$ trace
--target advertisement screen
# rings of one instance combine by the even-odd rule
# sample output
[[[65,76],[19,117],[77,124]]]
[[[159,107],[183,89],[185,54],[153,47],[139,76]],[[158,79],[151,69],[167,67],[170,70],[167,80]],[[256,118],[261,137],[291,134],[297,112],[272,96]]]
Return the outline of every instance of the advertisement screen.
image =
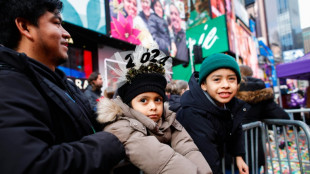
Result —
[[[62,0],[63,4],[63,8],[62,15],[63,21],[88,29],[95,31],[102,34],[106,34],[106,20],[104,0],[85,0],[81,1],[71,0]]]
[[[194,45],[198,45],[202,47],[202,57],[206,57],[214,53],[224,52],[229,51],[227,32],[226,26],[225,15],[221,16],[211,20],[204,24],[200,24],[200,25],[187,30],[187,36],[188,40],[190,40],[196,44]]]
[[[158,48],[166,54],[179,60],[184,61],[188,60],[188,52],[186,44],[186,37],[185,30],[186,26],[185,21],[185,12],[183,0],[109,0],[110,9],[111,23],[110,22],[111,30],[111,37],[118,39],[137,45],[141,45],[144,47],[149,48],[154,45],[158,46]]]
[[[225,14],[224,0],[211,0],[211,4],[212,18],[215,18],[224,14]]]
[[[187,29],[194,27],[203,23],[205,23],[211,19],[210,6],[210,0],[186,0],[186,4],[185,5],[187,20],[186,25],[187,23]]]

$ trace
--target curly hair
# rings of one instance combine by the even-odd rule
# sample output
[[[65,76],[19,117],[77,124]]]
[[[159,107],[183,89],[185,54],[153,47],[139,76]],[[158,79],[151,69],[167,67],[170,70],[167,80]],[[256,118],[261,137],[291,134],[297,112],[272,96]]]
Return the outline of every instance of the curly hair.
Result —
[[[46,11],[53,12],[61,12],[63,5],[60,0],[0,0],[0,44],[12,49],[16,49],[21,38],[21,35],[15,23],[15,19],[20,17],[28,21],[32,24],[36,26],[38,25],[38,20]]]

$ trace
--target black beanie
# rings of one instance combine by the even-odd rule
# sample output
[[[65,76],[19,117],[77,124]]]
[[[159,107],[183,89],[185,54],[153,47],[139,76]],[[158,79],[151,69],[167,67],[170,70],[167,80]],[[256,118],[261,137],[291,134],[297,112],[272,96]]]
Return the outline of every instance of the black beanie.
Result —
[[[159,94],[165,101],[166,99],[165,90],[167,83],[166,79],[163,75],[156,73],[148,73],[146,74],[140,74],[135,76],[131,81],[132,82],[128,82],[119,88],[118,89],[118,94],[122,99],[124,103],[129,104],[133,98],[134,98],[138,95],[145,92],[155,92]]]

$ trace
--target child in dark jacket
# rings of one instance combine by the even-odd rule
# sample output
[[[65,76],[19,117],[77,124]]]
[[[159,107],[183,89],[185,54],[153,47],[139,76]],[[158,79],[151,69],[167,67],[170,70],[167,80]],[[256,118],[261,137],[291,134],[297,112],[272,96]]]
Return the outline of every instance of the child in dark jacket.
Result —
[[[221,167],[222,169],[221,161],[226,149],[232,156],[236,157],[236,163],[240,174],[248,174],[248,167],[242,157],[245,153],[244,144],[244,137],[242,127],[242,119],[249,107],[246,103],[234,97],[237,92],[239,82],[240,83],[241,77],[238,64],[231,56],[223,54],[213,54],[205,59],[201,66],[199,76],[196,71],[192,76],[189,83],[190,90],[186,91],[181,98],[181,109],[178,113],[177,118],[189,133],[207,161],[215,174],[222,173]],[[196,78],[200,80],[197,82]]]

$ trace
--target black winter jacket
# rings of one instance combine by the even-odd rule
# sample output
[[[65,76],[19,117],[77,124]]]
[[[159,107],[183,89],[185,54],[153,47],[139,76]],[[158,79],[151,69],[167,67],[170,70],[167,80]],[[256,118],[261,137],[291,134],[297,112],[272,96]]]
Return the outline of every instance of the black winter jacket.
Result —
[[[246,114],[244,118],[243,124],[249,123],[257,121],[262,121],[265,119],[289,119],[289,115],[277,104],[274,101],[274,97],[272,88],[266,88],[264,82],[260,79],[255,78],[251,77],[246,77],[244,82],[241,83],[239,90],[236,97],[246,102],[252,106]],[[258,131],[258,160],[257,162],[258,166],[264,165],[265,163],[264,155],[263,150],[261,133]],[[248,138],[248,142],[250,143],[255,140],[255,137],[251,138],[249,133]],[[251,154],[249,153],[248,159],[252,159]],[[247,152],[251,152],[250,144]],[[251,169],[251,163],[249,163],[250,171]],[[251,144],[254,145],[254,143]]]
[[[189,83],[190,90],[186,91],[181,98],[181,110],[178,112],[177,117],[178,121],[182,124],[191,136],[201,152],[209,164],[214,174],[222,173],[221,160],[224,153],[224,145],[226,145],[228,151],[234,156],[240,156],[245,154],[244,146],[244,137],[241,123],[244,115],[249,108],[249,106],[244,102],[234,97],[230,102],[226,104],[227,109],[221,108],[212,103],[206,96],[194,77],[198,77],[198,73],[194,71]]]
[[[58,69],[54,72],[42,64],[26,56],[26,55],[7,48],[0,46],[0,156],[0,173],[20,174],[21,173],[50,173],[54,174],[65,173],[108,173],[112,167],[125,157],[124,148],[117,138],[112,134],[105,132],[94,133],[95,131],[91,121],[90,107],[87,100],[79,89],[71,82],[67,80],[65,74]]]
[[[249,110],[245,116],[244,124],[245,123],[247,123],[257,121],[261,121],[264,119],[289,119],[289,115],[278,105],[274,102],[274,98],[273,91],[271,88],[265,88],[265,83],[260,79],[255,78],[251,77],[246,77],[246,81],[241,83],[240,86],[239,90],[236,97],[246,102],[251,105],[251,109]]]
[[[152,13],[149,18],[148,23],[148,27],[151,34],[153,38],[156,42],[158,45],[160,50],[162,51],[167,55],[171,54],[169,53],[171,45],[171,42],[169,34],[168,25],[166,21],[162,18],[161,18],[154,13]]]
[[[181,104],[180,102],[181,96],[179,95],[172,95],[174,94],[170,95],[169,102],[169,110],[173,111],[177,113],[180,108],[181,108]]]

